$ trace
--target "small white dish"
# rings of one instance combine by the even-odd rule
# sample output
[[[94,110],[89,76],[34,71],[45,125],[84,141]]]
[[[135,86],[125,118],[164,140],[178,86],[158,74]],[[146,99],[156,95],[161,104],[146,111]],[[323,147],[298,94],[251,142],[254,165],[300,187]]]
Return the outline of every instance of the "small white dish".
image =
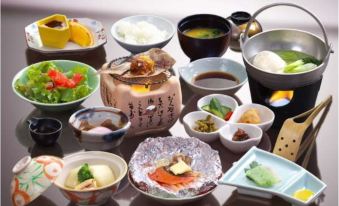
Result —
[[[229,122],[234,123],[238,123],[238,122],[240,118],[246,111],[250,109],[254,109],[258,110],[261,121],[261,123],[255,125],[259,126],[264,132],[268,130],[272,125],[274,121],[275,117],[275,116],[272,110],[271,110],[267,107],[259,104],[255,104],[253,103],[251,104],[245,104],[238,107],[233,113],[229,121]]]
[[[183,117],[183,122],[185,130],[191,137],[195,137],[205,142],[212,142],[218,139],[219,135],[219,131],[226,123],[226,122],[214,116],[207,112],[201,111],[194,111],[196,112],[191,112],[187,114]],[[201,119],[205,119],[208,115],[211,115],[212,121],[215,122],[215,126],[217,127],[217,130],[213,132],[209,133],[201,132],[194,130],[195,124],[196,126],[196,121]]]
[[[201,111],[206,111],[201,108],[204,106],[210,104],[211,99],[214,98],[218,99],[220,101],[221,105],[227,106],[227,107],[231,108],[232,112],[234,112],[238,106],[238,102],[233,98],[231,96],[220,94],[212,94],[205,96],[199,99],[197,103],[197,109]],[[218,117],[217,116],[211,113],[213,115],[216,117]],[[222,120],[224,120],[223,118]]]
[[[76,21],[77,21],[85,26],[92,32],[94,39],[94,43],[92,46],[86,47],[82,47],[74,43],[69,41],[63,49],[55,48],[44,46],[43,45],[41,41],[39,32],[37,24],[37,22],[35,22],[25,27],[25,33],[27,46],[31,49],[39,52],[46,53],[70,52],[79,52],[91,50],[103,45],[107,42],[107,39],[104,27],[103,27],[102,23],[93,19],[85,18],[69,18],[69,20]]]
[[[119,20],[112,25],[111,30],[111,34],[115,40],[120,46],[134,54],[144,52],[152,48],[161,48],[165,46],[172,38],[176,30],[172,22],[164,18],[152,15],[137,15],[133,16],[129,16]],[[162,31],[166,31],[167,35],[165,39],[159,42],[148,44],[133,44],[125,42],[118,34],[117,31],[117,26],[121,21],[125,21],[131,23],[136,23],[141,21],[145,21],[153,25]]]
[[[256,146],[259,144],[262,138],[263,132],[261,128],[255,125],[250,124],[234,123],[228,123],[228,124],[221,128],[219,132],[220,136],[220,140],[223,145],[230,150],[235,153],[242,153],[248,151],[251,147]],[[243,130],[248,134],[249,138],[248,140],[240,141],[236,141],[232,140],[233,136],[237,132],[238,128],[242,129]]]
[[[192,62],[185,66],[178,68],[180,75],[190,88],[194,92],[201,95],[206,95],[214,93],[228,94],[231,95],[237,92],[247,81],[247,75],[245,67],[241,64],[237,62],[232,60],[219,57],[210,57],[208,58],[203,58]],[[238,85],[222,88],[212,88],[199,86],[194,83],[195,78],[199,75],[203,73],[207,73],[208,72],[224,72],[230,74],[238,79]]]

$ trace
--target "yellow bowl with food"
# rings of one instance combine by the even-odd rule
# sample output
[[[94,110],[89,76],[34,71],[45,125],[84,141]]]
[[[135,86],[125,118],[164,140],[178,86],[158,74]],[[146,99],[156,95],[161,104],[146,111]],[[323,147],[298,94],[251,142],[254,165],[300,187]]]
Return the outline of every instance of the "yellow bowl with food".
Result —
[[[88,152],[81,152],[65,157],[64,158],[65,167],[54,183],[68,200],[79,205],[99,205],[107,202],[112,195],[116,192],[122,179],[126,176],[127,170],[127,165],[124,159],[111,153],[96,151],[90,151]]]
[[[61,48],[61,49],[65,47],[71,36],[71,33],[68,20],[66,16],[64,15],[58,14],[54,14],[38,21],[37,22],[38,29],[42,43],[45,46],[56,48]]]

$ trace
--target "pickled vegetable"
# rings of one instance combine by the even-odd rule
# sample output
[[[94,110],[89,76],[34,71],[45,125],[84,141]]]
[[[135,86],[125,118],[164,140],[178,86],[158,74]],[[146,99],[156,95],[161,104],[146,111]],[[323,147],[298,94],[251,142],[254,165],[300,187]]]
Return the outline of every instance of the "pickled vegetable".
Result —
[[[212,132],[216,131],[218,129],[215,125],[215,124],[212,119],[212,116],[207,114],[206,119],[197,120],[195,123],[196,125],[194,128],[194,130],[201,132],[209,133]]]

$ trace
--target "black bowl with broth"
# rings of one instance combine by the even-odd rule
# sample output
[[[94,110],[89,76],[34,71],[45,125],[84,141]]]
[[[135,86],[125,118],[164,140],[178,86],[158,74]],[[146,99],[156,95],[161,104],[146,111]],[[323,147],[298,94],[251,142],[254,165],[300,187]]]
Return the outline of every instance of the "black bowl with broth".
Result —
[[[199,14],[195,15],[189,16],[183,19],[178,23],[177,30],[179,40],[181,47],[184,52],[192,61],[198,59],[208,57],[219,57],[223,55],[226,51],[228,47],[230,42],[231,32],[231,26],[229,22],[224,18],[216,15],[208,14]],[[193,37],[190,35],[186,35],[189,30],[197,29],[197,28],[201,29],[203,28],[215,31],[218,31],[216,35],[209,36],[209,38],[202,38],[201,36]]]

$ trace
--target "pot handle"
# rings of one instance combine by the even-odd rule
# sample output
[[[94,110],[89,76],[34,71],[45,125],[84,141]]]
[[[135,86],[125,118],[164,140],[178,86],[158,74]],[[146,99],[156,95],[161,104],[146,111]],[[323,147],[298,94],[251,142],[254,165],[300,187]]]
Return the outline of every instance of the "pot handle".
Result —
[[[262,12],[267,9],[278,6],[288,6],[297,8],[302,10],[309,14],[309,15],[313,17],[313,19],[317,22],[320,27],[323,34],[324,39],[326,46],[327,51],[328,49],[327,55],[326,55],[324,60],[323,61],[327,60],[329,58],[329,54],[332,52],[331,45],[329,45],[328,40],[328,38],[325,29],[323,25],[317,17],[312,13],[308,10],[298,5],[291,3],[274,3],[263,7],[256,11],[251,17],[251,18],[248,23],[246,29],[243,34],[241,38],[241,42],[239,42],[243,45],[246,41],[248,38],[248,34],[250,27],[250,26],[254,21],[257,16]]]

